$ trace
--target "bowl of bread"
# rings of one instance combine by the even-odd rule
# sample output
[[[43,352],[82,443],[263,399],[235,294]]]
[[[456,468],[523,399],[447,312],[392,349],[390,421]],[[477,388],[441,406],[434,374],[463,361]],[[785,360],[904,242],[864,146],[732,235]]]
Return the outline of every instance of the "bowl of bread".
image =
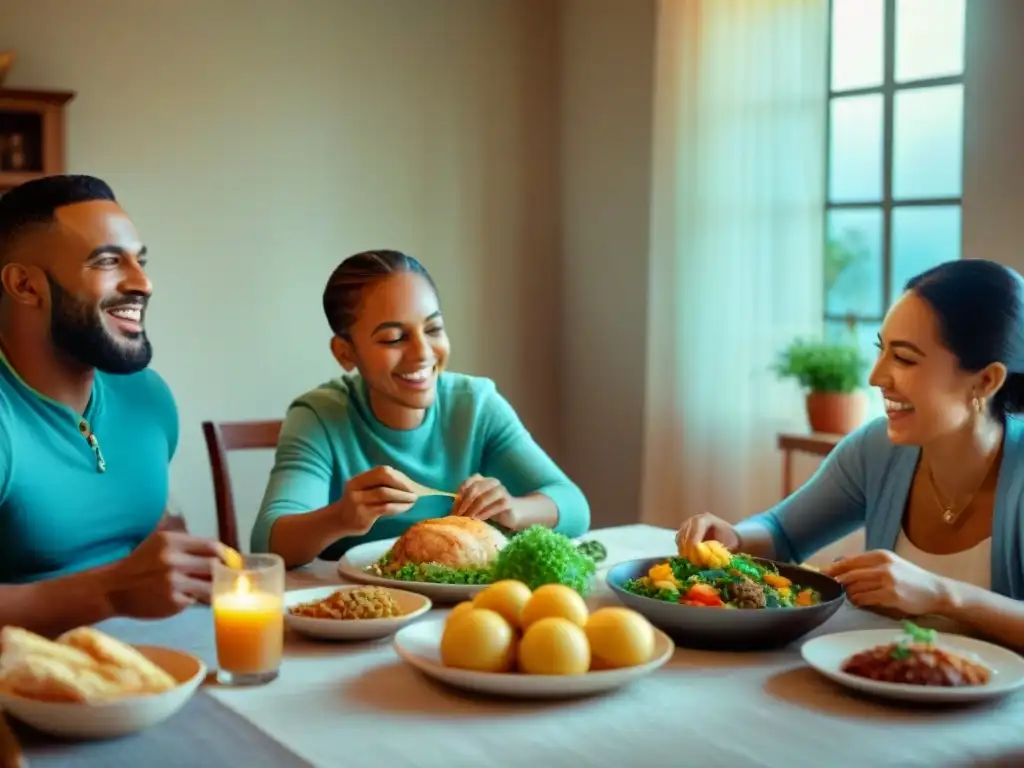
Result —
[[[62,737],[94,739],[119,737],[144,730],[165,720],[179,711],[193,695],[207,674],[206,665],[195,656],[169,648],[128,645],[91,627],[81,627],[70,631],[52,641],[22,628],[7,626],[0,633],[0,709],[37,730]]]

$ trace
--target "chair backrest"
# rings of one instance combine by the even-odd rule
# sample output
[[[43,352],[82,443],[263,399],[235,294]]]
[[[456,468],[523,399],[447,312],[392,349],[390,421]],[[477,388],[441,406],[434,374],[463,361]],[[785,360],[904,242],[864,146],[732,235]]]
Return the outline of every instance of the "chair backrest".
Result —
[[[282,424],[281,420],[220,422],[205,421],[202,425],[210,460],[214,487],[219,539],[223,543],[237,550],[239,546],[236,515],[227,457],[227,452],[235,450],[274,449],[277,444]]]

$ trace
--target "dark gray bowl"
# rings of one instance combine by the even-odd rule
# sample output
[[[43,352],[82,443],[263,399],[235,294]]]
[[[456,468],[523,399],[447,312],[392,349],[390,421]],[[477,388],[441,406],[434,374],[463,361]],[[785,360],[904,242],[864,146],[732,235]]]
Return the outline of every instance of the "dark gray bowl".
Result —
[[[813,588],[820,592],[822,601],[819,605],[806,607],[728,610],[675,604],[626,592],[621,586],[628,581],[646,575],[652,566],[666,562],[669,556],[622,562],[608,571],[606,581],[621,602],[645,616],[654,625],[668,634],[682,647],[728,651],[748,651],[780,648],[802,637],[823,624],[842,606],[846,592],[837,581],[820,573],[788,564],[756,559],[760,562],[773,564],[782,576],[801,586]]]

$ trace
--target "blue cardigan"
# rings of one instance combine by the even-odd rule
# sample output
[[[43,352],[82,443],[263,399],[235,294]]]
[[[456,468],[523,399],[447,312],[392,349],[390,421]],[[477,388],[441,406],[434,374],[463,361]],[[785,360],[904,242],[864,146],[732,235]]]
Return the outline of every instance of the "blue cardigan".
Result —
[[[885,416],[865,425],[842,440],[803,487],[772,509],[744,521],[737,526],[740,533],[756,525],[768,530],[773,539],[776,558],[783,561],[802,562],[819,550],[864,526],[867,550],[893,550],[899,534],[914,474],[921,452],[919,447],[895,445],[888,439]],[[1024,516],[1024,420],[1009,417],[1005,427],[1003,454],[999,470],[994,512],[991,558],[991,584],[994,592],[1016,599],[1024,599]]]

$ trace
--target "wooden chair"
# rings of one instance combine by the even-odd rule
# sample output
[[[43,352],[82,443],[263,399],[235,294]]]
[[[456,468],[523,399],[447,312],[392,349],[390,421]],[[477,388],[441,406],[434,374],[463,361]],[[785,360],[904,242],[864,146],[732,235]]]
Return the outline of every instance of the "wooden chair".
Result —
[[[211,465],[213,479],[219,538],[221,542],[235,549],[240,550],[238,537],[237,522],[229,471],[227,452],[235,450],[274,449],[277,444],[282,424],[281,419],[261,421],[221,422],[204,421],[202,425]]]

